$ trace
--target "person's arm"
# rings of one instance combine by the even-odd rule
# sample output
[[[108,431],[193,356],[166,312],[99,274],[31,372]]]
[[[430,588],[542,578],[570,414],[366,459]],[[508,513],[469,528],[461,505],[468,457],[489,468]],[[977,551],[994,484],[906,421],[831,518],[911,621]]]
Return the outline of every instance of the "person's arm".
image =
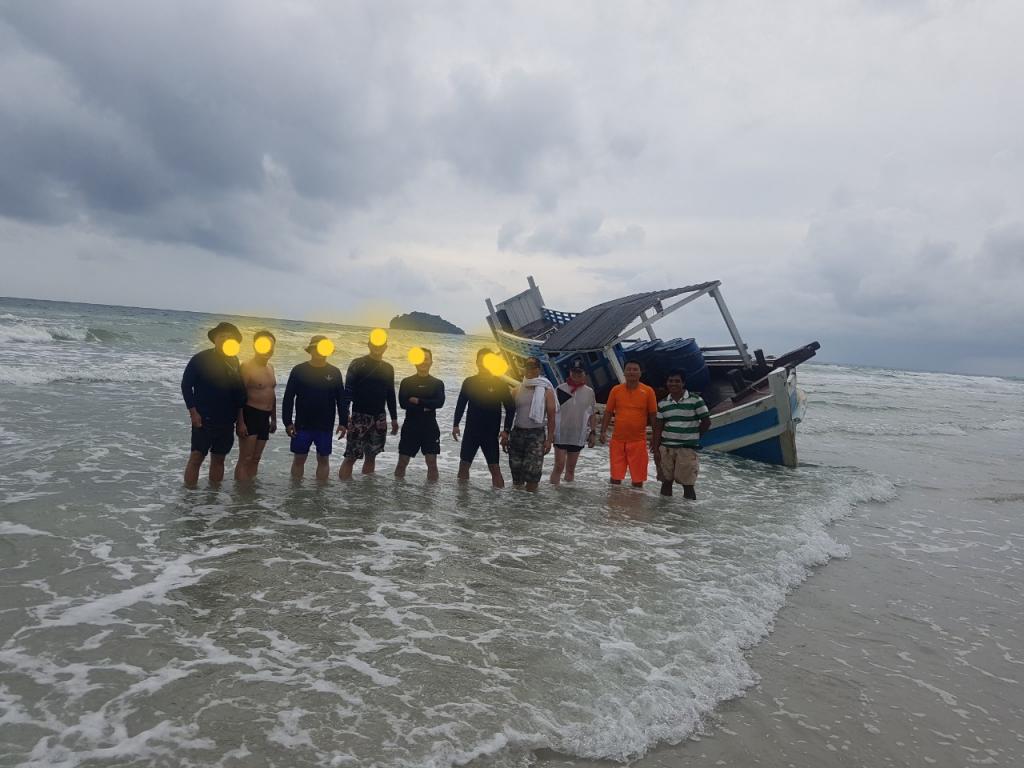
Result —
[[[351,418],[347,415],[349,410],[354,405],[355,386],[358,376],[358,363],[359,357],[355,360],[351,361],[343,378],[345,383],[344,388],[344,392],[345,400],[348,405],[346,408],[346,427]]]
[[[603,445],[606,441],[606,436],[608,427],[615,410],[616,400],[616,393],[613,388],[607,399],[604,412],[602,419],[599,439]]]
[[[696,410],[697,415],[701,416],[698,428],[700,436],[703,436],[710,428],[710,412],[703,400],[701,398]]]
[[[439,410],[444,405],[445,399],[445,394],[444,383],[438,380],[433,392],[427,397],[418,399],[418,404],[427,409]]]
[[[647,417],[648,426],[650,427],[653,434],[658,410],[657,400],[653,389],[648,388],[647,405],[648,412]]]
[[[590,406],[589,425],[589,430],[587,442],[589,447],[593,448],[596,442],[597,436],[596,400],[596,396],[592,392],[590,396],[592,398],[592,402]]]
[[[199,378],[198,366],[194,356],[186,366],[182,376],[181,389],[184,402],[189,413],[192,426],[199,429],[202,425],[202,419],[196,408],[195,387]]]
[[[452,435],[455,440],[458,440],[460,435],[460,424],[464,412],[468,403],[468,396],[465,381],[460,389],[457,400],[453,422]]]
[[[276,386],[276,373],[272,365],[267,364],[274,380],[274,389],[272,399],[272,403],[270,423],[269,431],[275,434],[277,427],[277,409]]]
[[[557,421],[557,411],[554,389],[545,387],[545,399],[547,423],[547,435],[545,440],[544,449],[545,454],[549,452],[554,443]]]
[[[514,397],[511,390],[506,388],[502,401],[505,411],[505,420],[503,432],[507,435],[512,430],[514,423],[516,407]]]
[[[398,399],[398,405],[403,409],[407,411],[410,405],[407,383],[408,379],[404,379],[399,386]]]
[[[664,427],[664,416],[660,410],[659,410],[654,421],[652,436],[651,450],[656,456],[660,445]]]
[[[247,401],[247,390],[241,374],[240,368],[233,390],[234,402],[236,406],[236,433],[243,438],[248,436],[248,432],[244,417],[244,406]]]
[[[397,419],[397,408],[395,386],[395,376],[393,367],[389,365],[390,371],[390,379],[386,395],[386,402],[388,411],[391,417],[392,426],[391,433],[393,435],[398,433],[399,429],[399,425]]]
[[[339,437],[343,437],[347,431],[349,408],[348,390],[344,383],[346,378],[341,376],[339,368],[339,382],[335,389],[335,401],[338,417],[338,425],[336,429],[336,433]]]
[[[289,436],[294,434],[293,422],[292,417],[297,384],[295,370],[293,369],[289,375],[282,403],[282,421]]]

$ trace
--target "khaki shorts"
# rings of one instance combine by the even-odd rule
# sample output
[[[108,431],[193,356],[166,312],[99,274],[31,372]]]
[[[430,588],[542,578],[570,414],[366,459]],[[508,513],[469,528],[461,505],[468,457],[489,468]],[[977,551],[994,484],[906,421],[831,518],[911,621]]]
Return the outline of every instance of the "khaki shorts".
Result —
[[[699,460],[697,451],[684,447],[672,447],[660,446],[659,450],[660,456],[661,482],[667,482],[671,480],[685,486],[695,485],[699,470]]]

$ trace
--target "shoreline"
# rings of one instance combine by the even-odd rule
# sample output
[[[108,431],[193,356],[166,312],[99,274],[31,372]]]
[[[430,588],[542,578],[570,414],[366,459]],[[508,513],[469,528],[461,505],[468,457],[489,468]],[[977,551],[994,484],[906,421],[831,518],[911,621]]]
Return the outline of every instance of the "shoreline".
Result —
[[[635,768],[738,765],[818,768],[822,765],[863,766],[1010,766],[1024,764],[1024,637],[1017,627],[1024,602],[1024,573],[1017,567],[993,570],[993,562],[974,554],[997,538],[1012,542],[1014,555],[1024,550],[1024,538],[1017,523],[1020,504],[991,502],[993,517],[954,520],[957,505],[936,489],[892,502],[866,504],[830,528],[833,537],[850,547],[851,555],[819,567],[795,590],[777,616],[770,634],[744,655],[760,681],[739,696],[719,703],[701,732],[676,745],[661,744],[630,764]],[[607,768],[622,764],[604,760],[590,761],[544,751],[538,755],[537,768]],[[934,525],[927,543],[914,542],[913,530]],[[944,510],[933,502],[945,500]]]

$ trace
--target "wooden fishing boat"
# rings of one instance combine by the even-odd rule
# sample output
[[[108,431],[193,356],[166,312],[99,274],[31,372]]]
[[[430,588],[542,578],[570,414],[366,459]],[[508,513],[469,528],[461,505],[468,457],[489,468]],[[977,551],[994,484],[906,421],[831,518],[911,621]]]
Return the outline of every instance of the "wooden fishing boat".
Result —
[[[797,386],[796,366],[814,356],[820,346],[817,340],[778,357],[766,356],[761,349],[748,350],[724,301],[718,281],[635,294],[608,301],[577,313],[548,309],[533,277],[528,277],[528,289],[496,304],[487,298],[488,324],[515,377],[522,377],[522,360],[531,355],[541,360],[545,375],[556,384],[565,381],[571,361],[581,360],[600,403],[604,403],[613,385],[624,382],[623,365],[627,359],[638,359],[644,367],[644,381],[664,397],[664,374],[675,368],[686,372],[687,388],[701,395],[711,411],[711,429],[701,438],[702,447],[768,463],[797,467],[796,428],[806,409],[805,395]],[[653,327],[657,322],[705,295],[715,301],[732,343],[702,347],[693,339],[660,340]],[[633,338],[641,332],[647,339]]]

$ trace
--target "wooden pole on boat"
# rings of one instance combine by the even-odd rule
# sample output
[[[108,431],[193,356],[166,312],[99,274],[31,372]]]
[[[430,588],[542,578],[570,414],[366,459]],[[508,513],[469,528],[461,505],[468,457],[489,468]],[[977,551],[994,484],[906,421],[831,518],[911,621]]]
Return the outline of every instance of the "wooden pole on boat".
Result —
[[[604,348],[604,353],[606,358],[609,362],[611,368],[617,379],[620,384],[625,382],[624,372],[614,351],[613,346],[609,345]]]
[[[732,338],[745,368],[750,368],[752,364],[751,358],[746,346],[741,337],[733,319],[726,305],[718,287],[716,286],[709,291],[714,299],[726,324]]]
[[[651,341],[657,341],[657,336],[653,329],[652,322],[649,320],[646,309],[640,312],[640,317]]]

